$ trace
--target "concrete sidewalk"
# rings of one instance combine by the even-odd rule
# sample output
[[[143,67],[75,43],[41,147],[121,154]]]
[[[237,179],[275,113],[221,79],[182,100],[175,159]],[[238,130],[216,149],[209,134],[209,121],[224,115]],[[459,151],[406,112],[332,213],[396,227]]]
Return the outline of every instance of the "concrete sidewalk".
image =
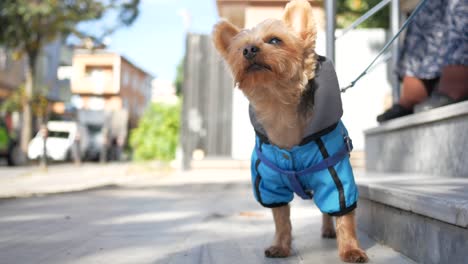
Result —
[[[85,163],[80,166],[76,166],[68,163],[69,164],[55,164],[51,165],[45,170],[37,166],[11,167],[0,167],[0,198],[7,198],[24,197],[83,190],[100,187],[127,183],[140,180],[148,180],[168,175],[171,171],[155,163],[110,163],[106,164],[92,163]]]
[[[131,176],[139,172],[124,172],[128,165],[107,165],[105,169],[91,168],[74,170],[75,174],[93,178],[96,170],[103,174],[113,172],[123,180],[116,185],[84,191],[17,199],[0,200],[0,263],[172,263],[205,264],[232,263],[341,263],[338,257],[335,240],[321,239],[320,234],[321,214],[310,201],[303,201],[296,198],[292,205],[292,217],[294,237],[293,245],[294,255],[286,259],[265,259],[262,250],[270,244],[273,234],[273,223],[270,211],[257,204],[253,197],[247,169],[201,169],[189,172],[175,172],[169,175]],[[359,232],[361,243],[367,251],[372,263],[413,263],[391,249],[381,245]],[[72,173],[64,175],[62,169],[57,169],[53,175],[71,178],[80,176]],[[125,177],[137,177],[130,180]]]

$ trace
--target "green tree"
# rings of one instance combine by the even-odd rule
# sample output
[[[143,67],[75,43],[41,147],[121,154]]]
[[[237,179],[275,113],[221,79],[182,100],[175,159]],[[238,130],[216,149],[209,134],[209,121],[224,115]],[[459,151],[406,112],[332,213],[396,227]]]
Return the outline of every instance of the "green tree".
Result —
[[[153,103],[146,111],[142,118],[140,120],[137,128],[133,129],[130,134],[130,146],[133,148],[135,160],[152,160],[156,159],[164,161],[168,161],[174,159],[179,137],[180,121],[180,105],[169,105]]]
[[[184,63],[185,59],[184,58],[178,63],[176,71],[177,71],[176,76],[175,83],[176,89],[176,93],[179,97],[182,93],[184,78]]]
[[[344,28],[348,26],[358,18],[381,1],[381,0],[338,0],[337,3],[337,28]],[[359,26],[361,28],[389,28],[389,5],[388,5],[381,10],[375,15],[371,17]]]
[[[138,15],[138,8],[140,0],[27,0],[0,0],[0,45],[14,51],[15,58],[25,57],[27,63],[25,88],[21,101],[21,107],[23,114],[23,124],[21,136],[21,149],[25,153],[27,149],[27,145],[31,138],[31,122],[32,118],[31,105],[35,91],[35,85],[36,62],[39,54],[44,45],[54,40],[59,36],[66,37],[73,34],[81,38],[90,37],[98,42],[121,26],[131,25]],[[117,18],[113,24],[101,33],[93,35],[88,32],[78,30],[78,24],[87,21],[98,21],[110,14],[116,14]]]

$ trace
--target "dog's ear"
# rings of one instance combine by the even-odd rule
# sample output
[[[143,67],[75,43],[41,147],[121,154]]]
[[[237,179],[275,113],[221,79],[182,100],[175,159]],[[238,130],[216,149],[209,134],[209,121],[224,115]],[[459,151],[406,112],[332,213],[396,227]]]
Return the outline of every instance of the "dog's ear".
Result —
[[[304,44],[304,75],[303,82],[305,86],[308,81],[315,77],[316,60],[315,51],[316,40],[317,34],[315,22],[313,16],[311,4],[306,0],[293,0],[287,4],[283,16],[283,22],[303,40]]]
[[[315,22],[313,17],[312,8],[307,0],[293,0],[286,5],[285,10],[283,16],[283,20],[286,25],[297,33],[303,39],[307,38],[311,34],[315,35],[316,31],[316,27]]]
[[[216,48],[223,57],[226,58],[228,53],[228,49],[233,39],[240,31],[241,30],[234,25],[227,21],[223,20],[215,25],[214,28],[212,35],[214,44]]]

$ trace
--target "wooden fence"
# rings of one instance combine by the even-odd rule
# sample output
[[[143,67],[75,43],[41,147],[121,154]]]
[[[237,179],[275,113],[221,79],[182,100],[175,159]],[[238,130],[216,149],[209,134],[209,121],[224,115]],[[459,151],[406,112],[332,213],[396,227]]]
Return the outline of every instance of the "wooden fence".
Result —
[[[210,36],[197,34],[190,34],[187,36],[184,69],[182,119],[181,139],[183,156],[183,169],[189,169],[193,151],[200,150],[208,157],[231,157],[232,132],[232,101],[233,83],[231,75],[227,72],[226,67],[217,53],[213,46]]]

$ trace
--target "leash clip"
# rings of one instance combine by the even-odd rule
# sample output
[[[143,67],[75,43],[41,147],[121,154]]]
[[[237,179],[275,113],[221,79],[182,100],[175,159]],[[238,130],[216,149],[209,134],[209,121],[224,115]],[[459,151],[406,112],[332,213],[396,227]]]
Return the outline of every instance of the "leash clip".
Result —
[[[348,153],[351,153],[353,149],[353,146],[351,138],[349,136],[345,136],[344,139],[345,143]]]

